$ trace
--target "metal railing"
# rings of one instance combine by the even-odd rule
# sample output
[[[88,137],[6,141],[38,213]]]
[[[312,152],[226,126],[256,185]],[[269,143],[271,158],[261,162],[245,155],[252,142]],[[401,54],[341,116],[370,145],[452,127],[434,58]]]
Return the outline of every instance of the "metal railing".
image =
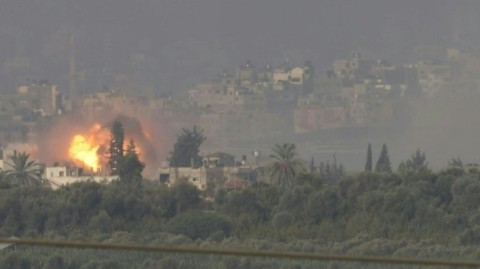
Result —
[[[210,255],[233,256],[267,258],[303,260],[329,262],[333,261],[340,262],[352,262],[369,263],[391,265],[411,265],[452,267],[476,268],[480,268],[480,261],[466,260],[430,259],[387,257],[351,255],[339,255],[311,253],[272,251],[248,250],[217,248],[207,248],[180,246],[164,246],[129,244],[76,242],[68,241],[39,240],[0,238],[0,243],[18,246],[30,246],[83,249],[95,249],[112,250],[169,253]]]

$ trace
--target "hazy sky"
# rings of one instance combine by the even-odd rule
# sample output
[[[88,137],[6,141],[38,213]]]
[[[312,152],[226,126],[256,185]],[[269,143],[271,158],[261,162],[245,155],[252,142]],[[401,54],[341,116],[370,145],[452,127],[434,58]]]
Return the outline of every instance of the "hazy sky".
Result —
[[[333,59],[347,56],[356,51],[362,52],[372,57],[384,58],[394,61],[409,61],[414,55],[414,47],[420,45],[434,45],[449,46],[453,41],[453,33],[457,32],[466,40],[474,42],[479,40],[478,20],[479,1],[405,0],[399,1],[377,0],[353,0],[297,1],[275,0],[266,1],[192,0],[165,1],[153,0],[87,0],[83,1],[65,0],[31,0],[9,1],[3,0],[0,4],[0,61],[4,64],[0,76],[0,88],[7,91],[27,78],[34,79],[44,78],[66,87],[68,60],[66,35],[73,33],[76,38],[77,69],[86,81],[78,86],[84,90],[112,84],[114,73],[132,75],[135,80],[154,87],[163,92],[176,91],[191,87],[196,82],[207,79],[223,68],[232,68],[248,59],[259,65],[282,62],[287,58],[301,63],[308,59],[312,60],[320,72],[326,71]]]
[[[158,92],[185,92],[199,82],[207,80],[223,69],[232,69],[250,59],[254,65],[279,64],[287,59],[299,64],[311,59],[319,75],[330,68],[332,60],[349,57],[353,52],[360,52],[370,58],[382,58],[394,63],[406,63],[418,59],[418,48],[424,46],[437,46],[441,49],[454,46],[480,56],[480,1],[440,0],[269,0],[177,0],[173,1],[153,0],[0,0],[0,91],[13,91],[18,84],[30,79],[46,79],[58,85],[60,90],[68,90],[69,36],[75,36],[77,83],[77,90],[85,92],[96,90],[104,86],[114,87],[119,77],[128,78],[121,83],[136,89],[150,88]],[[426,149],[431,162],[442,165],[451,157],[460,156],[476,160],[477,153],[475,149],[478,121],[469,108],[478,106],[458,101],[456,105],[467,108],[462,110],[451,106],[453,111],[464,111],[447,121],[448,115],[454,115],[442,108],[427,107],[410,135],[398,138],[390,137],[376,143],[390,142],[392,151],[398,154],[391,159],[398,162],[419,147]],[[441,152],[454,152],[452,156],[443,156]],[[353,163],[363,165],[354,155]],[[458,122],[471,123],[459,127]]]

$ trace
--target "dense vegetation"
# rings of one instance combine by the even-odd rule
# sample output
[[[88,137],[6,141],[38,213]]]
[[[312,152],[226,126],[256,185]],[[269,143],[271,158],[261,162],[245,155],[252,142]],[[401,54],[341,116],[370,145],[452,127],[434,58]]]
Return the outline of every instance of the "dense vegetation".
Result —
[[[396,174],[392,171],[387,148],[384,144],[374,172],[372,172],[371,147],[368,148],[365,172],[347,175],[341,165],[321,163],[317,166],[312,158],[308,172],[291,143],[274,145],[271,164],[267,168],[270,180],[266,182],[253,182],[248,188],[228,190],[211,182],[203,192],[182,179],[169,187],[162,182],[142,179],[141,175],[144,165],[139,161],[132,139],[124,153],[122,126],[119,122],[116,129],[112,128],[112,148],[122,148],[121,152],[110,150],[110,158],[120,179],[109,184],[90,182],[76,183],[54,190],[37,179],[38,174],[37,163],[28,160],[28,154],[20,153],[9,156],[14,171],[0,174],[0,236],[39,239],[147,244],[211,246],[244,249],[295,251],[321,253],[454,258],[476,258],[480,253],[480,172],[475,169],[466,169],[459,159],[454,159],[447,170],[434,173],[428,168],[425,155],[419,150],[408,160],[401,163]],[[130,253],[115,251],[53,249],[37,247],[12,247],[0,251],[0,268],[235,268],[338,268],[340,264],[301,261],[254,259],[230,257],[153,253]],[[188,148],[191,155],[180,159],[198,159],[198,148],[205,137],[194,128],[191,132],[186,130],[178,138],[172,157]],[[192,134],[198,138],[197,144],[183,138]],[[358,268],[359,264],[341,265]]]
[[[169,159],[171,167],[197,167],[201,166],[202,162],[202,158],[199,153],[199,149],[201,145],[206,139],[203,130],[198,130],[195,125],[192,129],[188,129],[184,128],[181,133],[177,137],[177,141],[174,145],[173,150]]]
[[[0,234],[4,237],[14,236],[25,238],[153,244],[181,244],[203,246],[222,246],[235,248],[375,255],[456,258],[476,258],[480,253],[480,214],[478,207],[480,200],[480,173],[458,167],[435,173],[415,162],[415,155],[412,159],[404,163],[398,173],[368,172],[331,178],[318,169],[311,173],[302,173],[296,177],[292,187],[260,183],[243,190],[227,190],[213,186],[214,199],[207,199],[206,195],[187,183],[182,182],[169,187],[158,182],[141,180],[141,184],[121,181],[106,185],[90,182],[74,184],[55,190],[43,186],[18,184],[7,178],[1,179],[0,198]],[[202,257],[191,255],[178,255],[104,252],[81,250],[60,250],[37,248],[19,248],[0,252],[0,268],[258,268],[321,268],[333,265],[308,262],[257,260],[228,257]]]

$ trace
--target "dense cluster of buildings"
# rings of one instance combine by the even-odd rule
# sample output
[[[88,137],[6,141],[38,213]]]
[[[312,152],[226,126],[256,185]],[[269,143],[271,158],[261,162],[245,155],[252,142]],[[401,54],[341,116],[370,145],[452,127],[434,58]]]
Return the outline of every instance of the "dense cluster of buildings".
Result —
[[[218,187],[229,188],[243,188],[255,182],[261,181],[265,175],[262,172],[268,161],[267,157],[262,155],[258,152],[254,152],[248,156],[243,156],[241,161],[236,161],[234,156],[223,152],[215,152],[217,153],[208,154],[203,157],[203,164],[199,167],[170,167],[166,162],[159,170],[159,178],[161,182],[169,184],[174,184],[179,181],[184,180],[194,185],[203,190],[207,189],[209,184],[213,184]]]
[[[34,141],[40,129],[64,115],[74,114],[81,117],[86,121],[92,121],[108,113],[115,114],[121,113],[138,117],[162,118],[162,124],[169,124],[168,129],[175,130],[196,125],[203,129],[209,143],[217,148],[237,142],[245,142],[279,137],[289,135],[315,133],[328,129],[378,127],[389,127],[395,125],[402,116],[402,111],[409,102],[422,98],[433,98],[438,94],[453,88],[467,88],[473,91],[480,91],[480,58],[461,52],[457,49],[448,49],[442,56],[409,64],[395,65],[383,60],[374,60],[355,54],[345,59],[334,60],[329,71],[322,75],[318,75],[310,62],[298,65],[287,62],[277,66],[267,65],[258,68],[248,61],[232,72],[226,70],[219,73],[215,78],[199,84],[188,92],[187,96],[173,95],[161,95],[145,96],[123,90],[105,89],[86,95],[66,95],[53,84],[46,81],[30,81],[18,87],[16,91],[0,97],[0,144]],[[199,168],[175,168],[163,167],[159,170],[162,178],[173,182],[179,178],[187,178],[202,188],[206,187],[206,178],[222,179],[227,182],[249,172],[246,168],[254,165],[244,165],[245,160],[239,163],[212,166],[208,154],[205,160],[207,164]],[[87,176],[72,168],[63,166],[49,169],[46,174],[66,183],[66,176],[79,178]]]
[[[264,171],[269,159],[256,150],[250,155],[243,156],[241,161],[236,161],[234,156],[223,152],[217,152],[203,156],[202,165],[195,167],[170,167],[168,163],[161,165],[157,172],[158,176],[157,180],[164,184],[171,185],[181,181],[189,182],[201,190],[206,190],[210,184],[220,188],[232,189],[243,188],[249,186],[254,183],[264,180],[265,175]],[[109,183],[119,179],[118,175],[111,175],[107,169],[100,169],[97,171],[90,171],[67,162],[62,164],[56,163],[52,165],[39,164],[41,173],[39,177],[44,183],[49,185],[54,189],[74,183],[91,181],[101,183]],[[12,163],[8,156],[13,154],[13,150],[4,150],[0,148],[0,171],[6,171],[13,170]]]
[[[394,65],[382,60],[373,60],[355,54],[348,58],[333,61],[331,69],[323,75],[316,74],[312,64],[295,65],[287,62],[275,67],[270,65],[258,68],[248,61],[237,68],[234,72],[222,71],[214,78],[198,85],[189,91],[187,96],[144,96],[126,92],[106,89],[91,94],[71,97],[63,95],[56,86],[45,81],[32,81],[19,86],[14,94],[7,94],[0,98],[0,143],[25,141],[35,137],[38,125],[44,120],[70,113],[80,115],[87,120],[97,119],[106,113],[124,113],[142,116],[161,117],[175,130],[186,126],[197,125],[204,129],[206,136],[220,145],[235,141],[247,141],[273,137],[283,134],[308,133],[328,129],[394,125],[402,101],[423,96],[432,97],[444,87],[460,82],[469,81],[478,88],[478,59],[460,52],[456,49],[449,49],[442,60],[425,60],[406,65]]]
[[[250,62],[240,66],[234,75],[224,71],[209,82],[201,84],[189,92],[192,104],[204,110],[199,117],[200,126],[208,132],[209,137],[214,137],[219,140],[235,140],[270,137],[283,133],[305,133],[334,128],[376,126],[386,126],[392,123],[394,113],[392,103],[421,91],[415,66],[395,66],[383,61],[375,61],[362,58],[358,53],[347,59],[334,61],[332,68],[325,76],[315,77],[313,67],[309,62],[300,67],[285,63],[276,68],[267,65],[264,69],[255,69]]]

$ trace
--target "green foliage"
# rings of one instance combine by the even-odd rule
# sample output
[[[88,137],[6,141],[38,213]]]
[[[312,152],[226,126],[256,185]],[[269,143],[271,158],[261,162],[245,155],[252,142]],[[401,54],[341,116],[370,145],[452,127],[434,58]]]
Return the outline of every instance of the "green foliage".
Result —
[[[334,158],[332,165],[328,162],[324,163],[324,162],[320,163],[319,167],[320,175],[327,181],[331,182],[339,180],[345,175],[345,170],[342,164],[337,164],[335,157]]]
[[[159,264],[159,268],[162,269],[178,269],[179,267],[179,262],[176,260],[170,257],[169,257],[162,259]]]
[[[294,220],[294,218],[292,214],[291,214],[287,211],[282,211],[276,214],[275,214],[272,220],[272,224],[275,229],[280,230],[284,229],[288,227],[293,224]]]
[[[216,202],[216,210],[220,213],[227,215],[235,223],[237,232],[243,233],[244,232],[253,229],[267,220],[268,212],[266,208],[260,203],[256,194],[253,190],[245,189],[247,190],[224,192],[222,191],[218,192],[216,197],[220,197],[221,201]]]
[[[414,173],[429,173],[428,164],[426,161],[426,157],[424,152],[421,152],[418,148],[417,151],[413,154],[412,155],[410,159],[400,164],[398,170],[400,174],[404,175]]]
[[[480,225],[475,225],[474,227],[465,229],[465,231],[458,235],[458,239],[462,245],[480,245]]]
[[[94,231],[101,233],[108,233],[112,231],[112,220],[109,214],[104,210],[100,210],[97,214],[90,219],[89,224],[89,230]]]
[[[122,183],[128,183],[132,187],[140,182],[142,176],[141,174],[145,166],[140,160],[136,150],[135,144],[133,139],[130,140],[126,150],[124,150],[124,141],[125,137],[123,124],[118,119],[112,124],[110,139],[110,145],[108,150],[109,154],[108,164],[112,175],[118,175]]]
[[[76,183],[53,190],[45,187],[14,184],[0,189],[0,236],[27,238],[151,244],[214,246],[233,248],[344,254],[473,258],[478,257],[478,247],[480,240],[480,217],[479,208],[480,178],[478,174],[453,173],[448,170],[439,172],[386,173],[366,172],[346,175],[336,180],[329,180],[319,172],[297,174],[292,188],[262,183],[240,190],[215,189],[213,200],[204,197],[196,187],[183,181],[170,187],[140,178],[134,188],[120,181],[106,185],[93,182]],[[301,262],[219,257],[200,257],[193,255],[132,253],[79,250],[62,250],[60,255],[49,249],[19,248],[0,251],[0,268],[163,268],[278,268],[296,268],[297,262],[304,268],[329,268],[330,264],[306,264]],[[411,167],[423,167],[423,158],[415,158]]]
[[[289,212],[293,215],[295,219],[299,220],[305,218],[305,210],[306,200],[309,195],[312,191],[312,187],[308,186],[297,186],[292,189],[288,189],[283,192],[279,199],[278,205],[274,207],[274,211],[277,212],[285,211]]]
[[[366,161],[365,167],[365,171],[370,172],[371,172],[373,167],[372,160],[372,148],[370,142],[368,145]]]
[[[306,206],[307,218],[310,223],[318,224],[325,220],[332,220],[336,218],[339,212],[340,206],[340,198],[336,190],[330,187],[323,190],[320,190],[308,196]]]
[[[392,171],[390,160],[387,147],[386,144],[383,144],[381,152],[375,168],[375,171],[378,172],[384,172],[391,173]]]
[[[416,209],[415,204],[415,200],[409,190],[404,188],[397,188],[387,192],[384,196],[382,210],[389,221],[394,223],[405,222],[409,221],[415,217],[415,211]]]
[[[189,166],[197,167],[201,166],[202,162],[202,158],[199,154],[199,149],[201,145],[206,139],[203,133],[203,130],[198,130],[195,125],[192,130],[183,128],[181,134],[177,136],[177,140],[171,153],[170,162],[170,166],[175,167],[191,167]]]
[[[17,151],[14,151],[13,155],[8,156],[9,162],[6,163],[13,168],[10,170],[6,170],[6,179],[22,185],[37,185],[41,183],[41,170],[38,163],[32,160],[29,160],[30,155],[24,152],[18,154]]]
[[[207,238],[214,233],[219,231],[228,236],[231,232],[232,228],[232,224],[225,218],[213,212],[190,211],[178,215],[169,222],[166,226],[166,230],[171,233],[176,234],[182,234],[194,240],[198,238],[203,239]]]
[[[296,179],[296,184],[299,185],[304,186],[308,186],[315,189],[319,189],[320,188],[326,184],[326,175],[324,175],[320,173],[301,173]]]
[[[108,164],[112,175],[118,175],[118,168],[123,158],[124,154],[124,141],[125,137],[123,124],[119,120],[115,120],[111,128],[110,143],[108,151],[109,153],[109,157]]]
[[[282,187],[288,187],[293,185],[293,181],[298,174],[305,171],[303,161],[297,158],[296,146],[293,144],[284,143],[282,144],[276,144],[272,150],[274,153],[269,156],[273,159],[273,162],[269,164],[268,169],[272,182],[276,185]]]
[[[480,192],[480,182],[478,176],[470,175],[466,175],[459,178],[453,183],[451,187],[451,191],[453,198],[453,205],[459,214],[466,214],[471,211],[477,209],[480,203],[480,196],[478,195]]]
[[[42,267],[45,269],[66,269],[68,268],[63,259],[60,255],[54,254],[48,258],[44,266]]]
[[[309,171],[310,173],[314,173],[316,170],[315,162],[313,157],[312,157],[310,162]]]
[[[108,260],[98,261],[93,261],[89,262],[80,268],[85,269],[119,269],[124,268],[121,264],[116,261],[107,259]]]
[[[26,259],[22,257],[20,257],[20,255],[16,253],[12,253],[6,257],[1,261],[0,266],[2,268],[22,269],[28,269],[32,268],[30,262]]]
[[[119,164],[117,168],[119,177],[122,182],[138,183],[142,176],[141,174],[145,166],[140,160],[138,155],[136,151],[135,145],[133,139],[131,139],[128,144],[127,149],[124,156],[120,160]]]
[[[441,175],[439,176],[438,176],[435,182],[436,197],[438,198],[439,202],[445,204],[449,204],[452,202],[453,198],[451,190],[453,184],[456,180],[455,176],[449,175]]]
[[[458,168],[462,168],[463,170],[463,163],[461,159],[457,157],[458,158],[451,158],[453,159],[449,162],[449,166],[451,167]]]
[[[200,198],[200,191],[193,185],[187,182],[178,182],[172,187],[171,192],[173,196],[175,203],[176,212],[179,213],[184,211],[189,208],[196,207],[200,206],[201,201]]]

